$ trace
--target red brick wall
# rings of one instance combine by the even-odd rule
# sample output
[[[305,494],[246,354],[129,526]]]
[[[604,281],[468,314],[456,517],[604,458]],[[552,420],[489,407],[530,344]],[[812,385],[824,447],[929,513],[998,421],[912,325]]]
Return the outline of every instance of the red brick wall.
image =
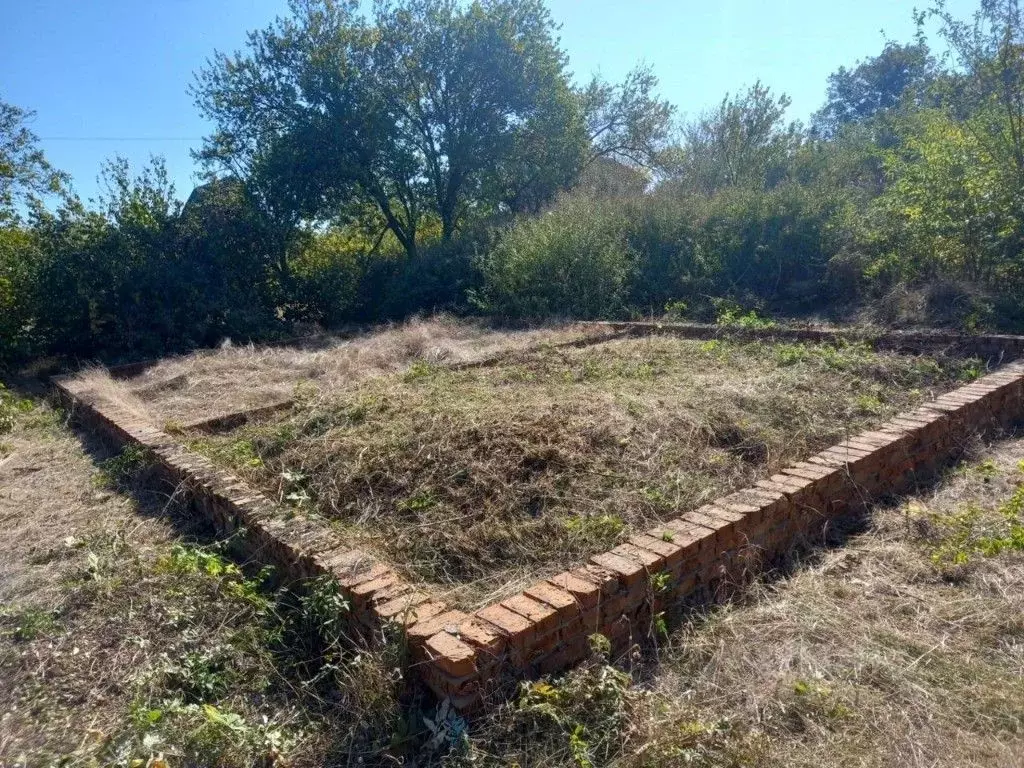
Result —
[[[565,670],[588,654],[588,636],[601,632],[620,650],[651,635],[653,616],[684,605],[714,601],[735,589],[800,541],[818,541],[835,517],[857,511],[881,495],[899,493],[928,478],[957,455],[971,435],[1012,424],[1024,416],[1024,363],[1015,363],[868,432],[853,437],[744,490],[738,491],[639,534],[611,551],[594,556],[588,563],[532,585],[521,593],[467,615],[405,582],[394,569],[347,545],[333,531],[317,522],[291,515],[234,476],[188,450],[140,418],[90,396],[70,378],[54,380],[60,397],[78,420],[117,443],[145,445],[168,482],[191,496],[192,506],[227,533],[244,527],[250,554],[297,580],[331,576],[351,604],[354,620],[372,637],[384,622],[403,625],[418,663],[414,667],[439,697],[450,697],[455,706],[466,711],[478,705],[487,687],[507,679]]]

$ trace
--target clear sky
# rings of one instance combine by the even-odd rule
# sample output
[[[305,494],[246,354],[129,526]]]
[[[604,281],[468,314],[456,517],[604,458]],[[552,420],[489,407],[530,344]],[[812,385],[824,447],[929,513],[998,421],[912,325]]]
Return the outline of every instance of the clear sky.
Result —
[[[86,199],[96,194],[96,179],[103,160],[120,153],[138,166],[152,154],[164,154],[180,197],[186,197],[196,180],[189,151],[210,128],[198,115],[187,90],[194,72],[214,49],[233,50],[243,44],[246,30],[263,26],[287,9],[285,0],[0,0],[3,7],[0,34],[0,99],[37,112],[33,127],[52,163],[73,175],[76,190]],[[662,92],[685,115],[694,115],[756,79],[793,97],[790,118],[805,120],[823,101],[828,73],[879,52],[886,38],[907,41],[913,36],[912,9],[927,0],[547,0],[554,18],[562,24],[561,36],[576,77],[583,81],[596,71],[615,81],[641,60],[653,66],[662,83]],[[949,0],[950,10],[965,17],[975,9],[978,0]]]

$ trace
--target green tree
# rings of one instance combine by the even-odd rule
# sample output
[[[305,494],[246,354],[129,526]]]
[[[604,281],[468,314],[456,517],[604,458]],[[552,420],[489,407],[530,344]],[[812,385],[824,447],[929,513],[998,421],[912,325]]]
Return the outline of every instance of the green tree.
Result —
[[[886,154],[887,189],[870,206],[870,245],[877,258],[868,269],[869,275],[890,279],[964,279],[1003,291],[1008,280],[1016,281],[1020,223],[1014,203],[1013,169],[1001,163],[977,137],[979,129],[956,121],[940,110],[926,110],[908,118],[902,144]]]
[[[42,197],[65,194],[68,176],[52,168],[39,145],[37,136],[27,126],[35,114],[0,100],[0,226],[19,221],[26,209],[39,202]]]
[[[979,8],[970,21],[959,20],[946,9],[944,0],[938,0],[928,13],[941,22],[940,33],[953,53],[956,70],[942,81],[940,92],[952,114],[963,122],[993,157],[1001,159],[1013,167],[1019,186],[1024,186],[1024,20],[1018,0],[982,0]]]
[[[579,93],[586,120],[590,143],[589,163],[601,159],[612,160],[628,165],[654,169],[659,167],[669,139],[675,107],[657,96],[658,79],[649,67],[640,66],[630,72],[620,85],[611,84],[596,76]]]
[[[28,126],[34,114],[0,100],[0,359],[28,350],[33,332],[33,304],[38,284],[37,271],[40,255],[38,238],[30,222],[42,210],[44,199],[70,200],[67,190],[68,176],[54,169],[46,159],[36,136]]]
[[[920,39],[917,43],[905,45],[889,41],[879,55],[857,63],[853,68],[842,67],[828,77],[827,103],[812,117],[812,128],[820,137],[831,138],[848,125],[867,121],[884,112],[896,108],[908,96],[915,104],[920,102],[935,75],[935,63],[925,42]]]
[[[728,187],[765,188],[781,181],[785,176],[790,159],[801,141],[799,128],[796,124],[785,125],[784,119],[791,100],[785,95],[775,97],[767,87],[758,82],[741,95],[725,97],[717,108],[685,126],[681,160],[674,173],[678,184],[687,189],[710,195]]]
[[[199,75],[195,91],[200,110],[218,126],[201,155],[213,167],[227,167],[301,218],[338,218],[369,203],[377,207],[384,222],[411,257],[416,254],[424,222],[437,219],[442,240],[449,240],[469,216],[484,214],[517,197],[519,186],[539,187],[549,194],[573,179],[582,160],[585,135],[578,104],[568,85],[564,56],[554,37],[554,25],[540,0],[481,0],[464,7],[453,0],[410,0],[377,3],[369,21],[358,13],[358,3],[329,0],[293,0],[292,16],[249,36],[248,51],[230,56],[218,54]],[[524,175],[524,169],[555,175],[546,185]]]

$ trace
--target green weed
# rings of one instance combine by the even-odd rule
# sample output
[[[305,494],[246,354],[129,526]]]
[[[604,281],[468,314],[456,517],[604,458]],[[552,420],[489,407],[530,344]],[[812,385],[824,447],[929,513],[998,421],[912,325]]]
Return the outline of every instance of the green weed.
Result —
[[[18,419],[21,415],[31,412],[35,406],[31,400],[19,398],[0,382],[0,434],[8,433],[13,430]]]

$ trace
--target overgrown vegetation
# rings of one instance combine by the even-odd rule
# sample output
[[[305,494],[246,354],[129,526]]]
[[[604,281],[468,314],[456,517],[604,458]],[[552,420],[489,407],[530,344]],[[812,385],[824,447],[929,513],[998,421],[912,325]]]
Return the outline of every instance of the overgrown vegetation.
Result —
[[[364,16],[355,1],[294,0],[290,14],[252,35],[237,54],[217,54],[197,73],[194,98],[215,129],[198,154],[210,179],[180,203],[159,160],[136,174],[117,158],[105,170],[107,193],[89,207],[69,193],[68,178],[49,167],[26,123],[31,114],[4,103],[0,120],[0,354],[8,358],[47,353],[76,356],[156,355],[234,338],[251,339],[293,332],[295,323],[335,325],[440,310],[515,318],[544,316],[617,317],[651,314],[713,320],[718,299],[771,314],[860,316],[883,323],[938,323],[966,328],[1017,327],[1021,323],[1024,153],[1024,118],[1018,96],[1024,86],[1024,25],[1017,0],[982,0],[975,18],[964,22],[948,13],[941,0],[918,15],[919,35],[830,76],[826,103],[807,126],[786,121],[789,100],[758,82],[689,122],[678,126],[651,70],[640,67],[619,83],[573,84],[550,17],[539,0],[488,0],[464,6],[449,0],[382,4]],[[924,29],[933,27],[947,56],[934,56]]]
[[[32,541],[20,550],[20,537],[8,536],[0,550],[4,577],[0,600],[0,760],[4,765],[136,766],[288,766],[343,764],[351,757],[373,765],[413,754],[431,755],[425,744],[432,734],[421,719],[433,706],[406,685],[404,648],[388,637],[373,651],[350,632],[347,605],[331,584],[313,583],[300,592],[278,586],[272,569],[249,568],[234,557],[232,541],[211,542],[175,504],[143,485],[139,457],[131,452],[109,458],[95,471],[74,438],[53,420],[20,420],[10,436],[16,451],[0,472],[0,489],[9,490],[8,468],[18,476],[22,461],[48,456],[38,484],[19,484],[20,493],[35,513],[60,515],[33,530]],[[120,481],[113,491],[104,490],[113,475]],[[190,529],[175,535],[169,523]],[[123,493],[135,494],[139,503],[128,503]]]
[[[338,521],[347,535],[435,584],[460,587],[460,598],[469,605],[543,569],[559,569],[612,546],[628,533],[745,484],[976,374],[976,361],[875,353],[867,345],[748,344],[725,340],[695,342],[668,337],[606,341],[581,348],[545,348],[513,355],[487,367],[460,369],[414,362],[404,371],[331,386],[302,388],[295,408],[223,436],[192,435],[191,446],[251,479],[288,507]]]

